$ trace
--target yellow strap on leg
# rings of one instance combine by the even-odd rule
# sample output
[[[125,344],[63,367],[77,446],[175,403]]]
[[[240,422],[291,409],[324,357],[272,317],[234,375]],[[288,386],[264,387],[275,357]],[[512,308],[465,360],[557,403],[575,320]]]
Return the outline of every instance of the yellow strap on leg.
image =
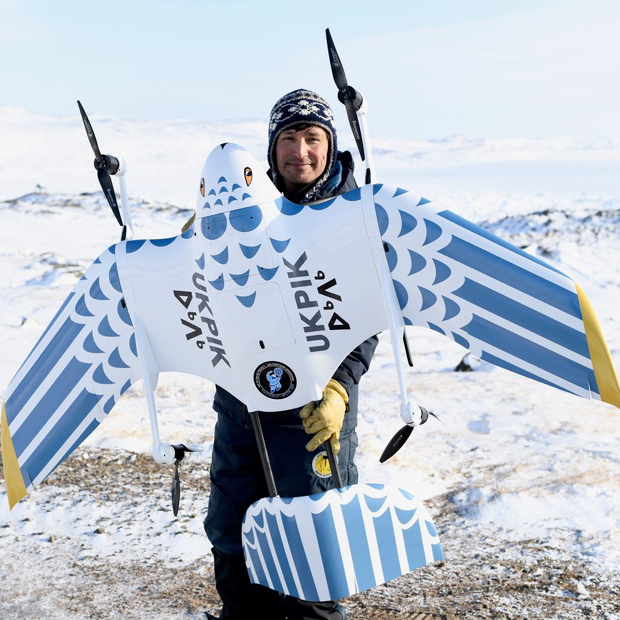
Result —
[[[23,477],[18,463],[13,443],[9,431],[4,403],[3,402],[0,426],[0,437],[2,453],[3,466],[7,489],[7,495],[10,509],[25,496],[27,492]]]

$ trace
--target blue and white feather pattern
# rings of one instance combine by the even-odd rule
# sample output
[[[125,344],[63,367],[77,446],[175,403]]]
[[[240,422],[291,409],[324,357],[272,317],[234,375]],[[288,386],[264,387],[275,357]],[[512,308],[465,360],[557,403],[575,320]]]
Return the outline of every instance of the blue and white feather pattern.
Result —
[[[322,601],[342,598],[371,588],[434,561],[442,560],[443,556],[436,530],[428,513],[420,501],[405,490],[378,484],[357,484],[309,496],[290,498],[264,498],[254,503],[246,513],[242,528],[242,541],[247,568],[252,582],[308,601]]]
[[[2,414],[2,432],[4,463],[10,507],[53,471],[102,421],[129,386],[141,376],[136,353],[134,331],[123,297],[114,251],[117,246],[111,246],[87,270],[54,318],[19,370],[8,388]]]
[[[587,299],[573,280],[542,260],[519,249],[450,211],[437,208],[426,199],[416,197],[404,190],[384,187],[375,192],[376,214],[393,282],[406,324],[428,327],[451,338],[482,359],[522,375],[578,395],[620,405],[615,371],[595,317]]]

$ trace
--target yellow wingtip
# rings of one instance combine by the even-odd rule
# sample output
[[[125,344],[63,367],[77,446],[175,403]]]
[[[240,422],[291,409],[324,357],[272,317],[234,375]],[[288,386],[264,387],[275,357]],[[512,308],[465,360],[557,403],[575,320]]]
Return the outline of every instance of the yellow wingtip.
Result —
[[[586,337],[601,400],[620,408],[620,386],[609,350],[602,333],[597,317],[589,300],[579,286],[575,282],[585,328]]]
[[[18,462],[11,436],[9,431],[4,402],[3,401],[0,425],[0,437],[2,453],[3,466],[7,489],[7,495],[9,503],[9,508],[12,509],[27,493],[26,487],[24,481]]]

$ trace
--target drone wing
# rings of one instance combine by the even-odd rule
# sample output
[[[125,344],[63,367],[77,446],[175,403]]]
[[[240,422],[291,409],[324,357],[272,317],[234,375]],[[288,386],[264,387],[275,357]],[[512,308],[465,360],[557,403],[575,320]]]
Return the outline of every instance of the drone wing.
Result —
[[[115,255],[115,246],[111,246],[91,265],[66,300],[13,379],[8,389],[2,411],[2,451],[9,503],[11,507],[33,487],[44,479],[82,443],[106,416],[123,393],[141,376],[136,352],[134,330],[123,296]]]
[[[493,364],[582,397],[600,400],[620,407],[620,389],[609,351],[589,300],[573,280],[544,261],[508,243],[452,212],[436,207],[426,199],[417,197],[403,189],[375,186],[373,198],[379,228],[396,293],[406,324],[424,326],[443,334],[470,350],[476,356]]]

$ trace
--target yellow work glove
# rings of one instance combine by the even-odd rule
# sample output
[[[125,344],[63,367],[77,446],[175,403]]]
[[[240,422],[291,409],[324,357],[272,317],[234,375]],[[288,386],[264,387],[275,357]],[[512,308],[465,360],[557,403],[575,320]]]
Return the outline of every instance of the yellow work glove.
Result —
[[[323,399],[317,404],[313,402],[306,405],[301,409],[300,413],[306,433],[314,435],[305,448],[311,452],[315,450],[330,437],[333,454],[338,454],[340,448],[339,439],[339,433],[342,427],[344,416],[348,402],[348,395],[345,389],[335,379],[330,379],[323,392]]]

